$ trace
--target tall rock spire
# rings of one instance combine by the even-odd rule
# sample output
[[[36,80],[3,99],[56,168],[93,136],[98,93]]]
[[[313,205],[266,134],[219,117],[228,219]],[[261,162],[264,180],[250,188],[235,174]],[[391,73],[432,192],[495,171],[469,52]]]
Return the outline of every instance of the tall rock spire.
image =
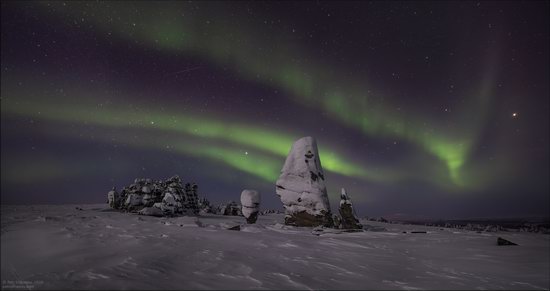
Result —
[[[333,224],[327,192],[325,184],[325,176],[321,164],[316,141],[313,137],[303,137],[294,143],[287,157],[279,178],[276,183],[276,193],[280,197],[285,209],[285,224],[297,226],[324,226],[331,227]]]

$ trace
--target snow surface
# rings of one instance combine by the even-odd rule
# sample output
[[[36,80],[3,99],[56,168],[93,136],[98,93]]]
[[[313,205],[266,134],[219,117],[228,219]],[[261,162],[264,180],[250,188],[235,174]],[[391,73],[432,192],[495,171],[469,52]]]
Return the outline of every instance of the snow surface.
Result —
[[[481,233],[452,229],[362,221],[373,226],[365,229],[379,229],[384,226],[388,231],[312,234],[312,228],[284,227],[282,214],[260,216],[256,225],[247,225],[243,217],[210,215],[198,217],[159,218],[113,211],[106,205],[21,206],[1,206],[1,275],[4,289],[15,281],[26,281],[33,289],[393,289],[542,289],[549,289],[549,261],[550,235],[528,233]],[[511,240],[520,246],[497,246],[496,241],[498,236]],[[234,225],[241,225],[241,231],[226,230]],[[427,231],[427,233],[411,233],[411,231]]]

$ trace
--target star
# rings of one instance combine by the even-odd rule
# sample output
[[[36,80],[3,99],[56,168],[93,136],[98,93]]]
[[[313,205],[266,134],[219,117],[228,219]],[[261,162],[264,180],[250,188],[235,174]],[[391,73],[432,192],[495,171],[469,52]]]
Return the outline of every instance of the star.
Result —
[[[517,118],[518,117],[518,113],[517,112],[513,112],[512,115],[513,118]]]

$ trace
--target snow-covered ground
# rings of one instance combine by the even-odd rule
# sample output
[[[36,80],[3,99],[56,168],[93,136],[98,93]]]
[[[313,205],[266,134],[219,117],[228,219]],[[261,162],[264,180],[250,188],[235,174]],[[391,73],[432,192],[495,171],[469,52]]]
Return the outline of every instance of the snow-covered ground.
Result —
[[[260,216],[256,225],[245,225],[245,218],[213,215],[198,217],[158,218],[121,213],[109,210],[107,205],[23,206],[5,206],[1,207],[1,273],[3,289],[19,288],[54,289],[394,289],[549,289],[550,235],[528,233],[480,233],[440,228],[361,221],[365,224],[385,227],[388,231],[369,231],[353,233],[326,233],[314,235],[311,228],[298,228],[282,226],[283,216],[279,214]],[[520,246],[497,246],[496,241],[498,236],[517,242]],[[225,229],[238,224],[242,225],[241,231]],[[409,233],[424,230],[428,233]]]

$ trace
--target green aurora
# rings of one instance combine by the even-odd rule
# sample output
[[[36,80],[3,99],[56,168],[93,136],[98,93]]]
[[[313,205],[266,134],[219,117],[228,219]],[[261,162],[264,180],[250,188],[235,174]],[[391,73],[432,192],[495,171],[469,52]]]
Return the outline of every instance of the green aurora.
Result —
[[[288,92],[293,100],[302,105],[315,107],[343,125],[353,127],[369,136],[386,137],[413,143],[441,161],[447,167],[447,175],[451,183],[458,187],[473,187],[476,181],[469,181],[462,169],[469,157],[477,138],[476,130],[481,120],[468,121],[464,116],[455,116],[456,123],[462,123],[451,131],[444,128],[437,128],[433,121],[417,116],[404,117],[395,113],[392,106],[379,104],[375,101],[377,96],[364,80],[349,78],[341,79],[325,65],[312,63],[299,65],[292,61],[305,54],[304,50],[292,44],[289,39],[281,38],[275,43],[264,39],[260,33],[241,23],[222,16],[224,2],[202,3],[212,9],[195,10],[193,3],[169,2],[160,7],[150,2],[131,3],[151,12],[138,18],[132,13],[128,13],[128,4],[119,2],[77,3],[45,2],[45,6],[54,7],[61,16],[87,16],[85,20],[109,33],[113,33],[129,41],[135,41],[168,52],[199,56],[215,64],[232,67],[245,78],[280,88]],[[243,135],[242,127],[235,127],[232,134],[224,136],[238,143],[257,133],[264,138],[246,142],[272,153],[285,154],[291,140],[288,136],[264,134],[262,130]],[[477,92],[471,92],[474,104],[468,108],[477,108],[477,115],[483,116],[484,105],[492,93],[482,90],[489,87],[491,81],[481,81]],[[338,158],[323,158],[324,166],[330,170],[357,176],[365,176],[365,172],[356,166],[349,168],[343,165]],[[217,136],[219,127],[206,123],[198,134],[208,137]],[[269,51],[268,59],[265,51],[259,51],[254,44],[262,42],[266,48],[277,48]],[[159,127],[165,127],[171,122],[159,118]],[[185,126],[181,129],[188,132],[195,127],[191,120],[190,126]],[[429,129],[423,124],[430,124]]]

